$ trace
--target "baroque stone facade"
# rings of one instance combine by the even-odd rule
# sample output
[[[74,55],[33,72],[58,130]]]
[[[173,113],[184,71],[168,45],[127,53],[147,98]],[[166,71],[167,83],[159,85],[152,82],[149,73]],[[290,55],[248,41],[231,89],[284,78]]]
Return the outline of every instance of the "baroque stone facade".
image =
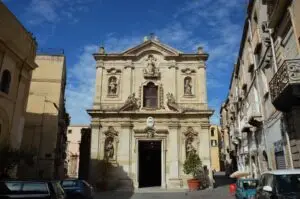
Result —
[[[204,166],[211,167],[209,148],[209,118],[214,112],[207,107],[206,78],[206,69],[205,62],[209,56],[200,47],[197,54],[185,54],[166,45],[155,39],[145,41],[139,45],[124,52],[107,54],[102,46],[94,56],[96,63],[96,80],[94,104],[92,109],[88,111],[92,119],[90,182],[97,185],[105,184],[109,188],[117,187],[122,188],[138,188],[144,186],[160,186],[164,188],[181,188],[186,187],[186,179],[190,177],[183,173],[183,164],[188,153],[194,151],[199,154]],[[147,158],[151,160],[147,166]],[[155,182],[154,176],[158,177]]]

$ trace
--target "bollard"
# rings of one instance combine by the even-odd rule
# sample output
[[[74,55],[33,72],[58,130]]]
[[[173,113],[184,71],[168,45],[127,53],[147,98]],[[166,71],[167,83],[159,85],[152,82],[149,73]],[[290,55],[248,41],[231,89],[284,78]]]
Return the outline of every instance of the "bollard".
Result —
[[[235,195],[236,189],[236,184],[230,184],[229,187],[229,191],[232,196]]]

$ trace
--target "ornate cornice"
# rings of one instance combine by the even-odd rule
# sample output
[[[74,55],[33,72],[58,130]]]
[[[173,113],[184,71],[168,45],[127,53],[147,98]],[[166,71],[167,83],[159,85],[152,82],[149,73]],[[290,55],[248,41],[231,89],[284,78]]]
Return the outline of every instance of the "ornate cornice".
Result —
[[[40,78],[34,78],[30,81],[35,82],[46,82],[57,83],[61,83],[62,81],[62,79],[50,79],[42,78],[44,79]]]
[[[209,129],[211,125],[208,123],[203,123],[202,125],[201,123],[201,128],[204,129]]]

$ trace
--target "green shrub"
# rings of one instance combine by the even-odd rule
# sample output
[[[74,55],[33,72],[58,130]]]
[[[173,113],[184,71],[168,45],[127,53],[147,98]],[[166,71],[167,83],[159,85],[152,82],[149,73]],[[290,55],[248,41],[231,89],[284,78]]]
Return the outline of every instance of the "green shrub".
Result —
[[[185,175],[186,174],[192,174],[193,177],[196,178],[200,170],[201,170],[202,164],[200,157],[196,153],[192,153],[190,154],[189,154],[183,165]]]

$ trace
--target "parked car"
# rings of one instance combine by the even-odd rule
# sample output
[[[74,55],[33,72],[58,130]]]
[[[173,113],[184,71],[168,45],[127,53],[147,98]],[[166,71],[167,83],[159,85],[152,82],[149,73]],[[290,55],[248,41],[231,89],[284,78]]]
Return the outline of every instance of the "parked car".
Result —
[[[256,179],[238,179],[236,183],[236,194],[235,192],[236,199],[253,199],[255,198],[256,190],[258,184],[258,180]]]
[[[257,188],[256,198],[259,199],[300,199],[300,169],[290,169],[288,170],[279,170],[269,171],[262,174]]]
[[[62,188],[64,189],[68,199],[92,199],[94,194],[93,187],[85,181],[84,180],[74,179],[68,179],[61,181]]]
[[[28,199],[65,199],[65,194],[59,182],[60,181],[45,181],[25,180],[1,180],[0,183],[0,199],[4,198],[9,199],[7,198]]]

